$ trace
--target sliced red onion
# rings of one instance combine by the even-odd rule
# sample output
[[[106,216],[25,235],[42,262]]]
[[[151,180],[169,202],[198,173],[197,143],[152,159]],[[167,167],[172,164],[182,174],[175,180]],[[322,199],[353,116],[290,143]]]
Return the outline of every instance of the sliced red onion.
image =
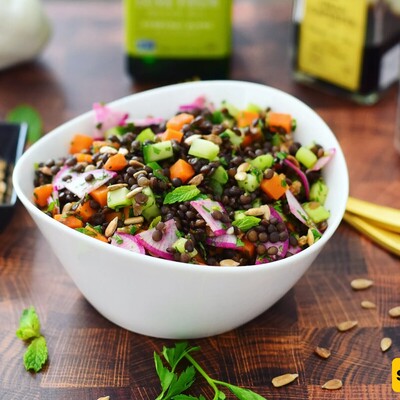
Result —
[[[238,246],[237,243],[238,239],[236,235],[232,234],[224,234],[219,236],[213,237],[207,237],[206,239],[206,243],[213,246],[222,248],[226,248],[237,249],[238,247],[242,247],[244,245]]]
[[[288,251],[286,252],[293,254],[293,255],[298,253],[302,250],[300,246],[298,245],[294,246],[289,244]]]
[[[165,226],[163,230],[163,235],[161,241],[154,241],[152,236],[156,228],[153,228],[140,233],[135,236],[141,246],[142,245],[151,255],[165,259],[173,260],[173,255],[166,250],[169,248],[171,248],[178,238],[177,234],[178,230],[174,219],[171,219],[165,222]]]
[[[184,112],[189,112],[194,110],[203,108],[205,105],[206,100],[205,96],[200,96],[196,98],[192,103],[186,104],[179,106],[179,111]]]
[[[140,127],[144,127],[154,125],[158,125],[164,122],[165,120],[164,118],[158,117],[147,117],[149,118],[139,119],[135,119],[131,121],[135,126]]]
[[[306,174],[299,168],[293,163],[287,159],[284,159],[283,162],[285,164],[293,170],[299,177],[303,185],[305,193],[306,198],[308,201],[309,197],[310,188],[309,183]]]
[[[312,168],[308,169],[307,172],[312,171],[317,171],[323,168],[332,158],[336,152],[336,148],[332,148],[327,151],[327,154],[318,159],[316,163],[314,164]]]
[[[306,212],[296,198],[291,192],[292,191],[288,190],[286,192],[286,196],[291,213],[302,223],[310,228],[315,229],[319,232],[319,231],[316,226],[310,218]]]
[[[64,165],[54,177],[52,182],[54,190],[60,191],[59,190],[65,187],[65,183],[67,183],[62,179],[70,174],[71,178],[71,179],[79,175],[77,172],[72,171],[72,169],[70,166]]]
[[[214,219],[212,216],[212,211],[219,211],[223,213],[223,214],[227,214],[224,208],[221,203],[207,199],[201,200],[194,200],[189,203],[202,217],[206,222],[210,228],[213,232],[215,236],[218,236],[226,234],[226,230],[231,226],[231,222],[225,223],[219,220]]]
[[[68,182],[65,182],[65,187],[80,198],[83,198],[87,194],[103,185],[112,178],[118,174],[114,171],[110,171],[103,169],[96,169],[94,170],[85,172],[80,174],[72,179]],[[88,182],[85,178],[90,175],[94,175],[92,176],[95,177]]]
[[[145,249],[140,243],[137,237],[133,235],[126,233],[119,232],[114,234],[111,238],[111,244],[117,247],[123,248],[136,253],[145,254]]]
[[[107,130],[113,128],[117,126],[123,126],[128,118],[128,113],[118,111],[114,110],[107,106],[103,104],[99,103],[93,103],[93,109],[95,113],[96,132],[94,133],[101,138]]]

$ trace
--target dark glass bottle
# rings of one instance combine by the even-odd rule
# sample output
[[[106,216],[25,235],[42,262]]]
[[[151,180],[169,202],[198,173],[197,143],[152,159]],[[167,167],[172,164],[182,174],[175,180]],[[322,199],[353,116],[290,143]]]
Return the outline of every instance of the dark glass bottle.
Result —
[[[231,20],[232,0],[125,0],[125,9],[126,55],[128,72],[137,82],[150,82],[181,81],[197,79],[224,79],[228,77],[231,51]]]

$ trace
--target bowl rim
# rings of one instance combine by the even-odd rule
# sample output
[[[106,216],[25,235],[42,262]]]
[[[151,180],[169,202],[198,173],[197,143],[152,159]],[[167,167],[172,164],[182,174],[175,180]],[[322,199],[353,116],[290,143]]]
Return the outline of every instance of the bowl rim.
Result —
[[[349,192],[349,176],[345,158],[340,145],[335,135],[324,120],[308,105],[293,95],[276,88],[263,84],[238,80],[211,80],[207,81],[185,82],[159,87],[128,95],[108,103],[107,106],[118,107],[130,102],[132,98],[138,100],[164,92],[189,87],[199,87],[220,86],[228,86],[237,85],[247,87],[253,87],[268,91],[287,98],[296,103],[308,109],[329,131],[335,144],[336,152],[335,156],[340,158],[344,169],[342,203],[338,207],[338,211],[334,219],[330,221],[327,229],[319,240],[311,246],[290,257],[268,263],[242,266],[238,267],[222,267],[184,263],[132,252],[96,240],[71,229],[56,221],[37,208],[31,200],[26,196],[19,183],[23,175],[21,167],[30,154],[54,135],[59,134],[74,124],[86,119],[93,114],[93,110],[87,111],[63,123],[49,132],[35,143],[18,159],[13,172],[13,185],[20,200],[28,211],[44,221],[44,223],[49,223],[66,234],[73,235],[78,239],[85,241],[93,246],[108,246],[109,250],[117,255],[122,253],[138,262],[145,262],[149,258],[158,266],[175,270],[185,270],[218,274],[232,273],[233,274],[248,273],[266,268],[274,270],[280,268],[290,267],[293,261],[307,258],[314,253],[318,254],[333,235],[342,220]]]

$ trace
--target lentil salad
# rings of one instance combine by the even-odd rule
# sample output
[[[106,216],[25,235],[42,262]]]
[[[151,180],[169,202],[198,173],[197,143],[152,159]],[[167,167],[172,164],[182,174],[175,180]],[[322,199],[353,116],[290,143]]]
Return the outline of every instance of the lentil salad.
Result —
[[[319,239],[327,227],[329,212],[324,206],[328,190],[321,172],[334,154],[334,149],[325,149],[317,143],[302,144],[295,141],[296,120],[291,115],[252,105],[241,111],[228,102],[216,107],[201,96],[190,104],[182,105],[175,115],[166,120],[158,117],[129,121],[128,114],[113,110],[102,104],[94,104],[94,134],[75,134],[67,156],[38,163],[35,169],[34,187],[34,201],[39,208],[51,217],[71,228],[97,239],[139,253],[187,263],[227,266],[242,266],[270,262],[291,256],[310,246]]]

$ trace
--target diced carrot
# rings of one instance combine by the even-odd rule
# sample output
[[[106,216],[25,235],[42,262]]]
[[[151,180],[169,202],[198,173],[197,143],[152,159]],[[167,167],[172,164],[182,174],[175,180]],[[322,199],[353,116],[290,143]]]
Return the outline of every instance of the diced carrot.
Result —
[[[118,219],[121,219],[122,217],[122,213],[120,212],[110,212],[105,214],[105,218],[106,222],[110,222],[112,220],[116,217],[118,217]]]
[[[275,173],[271,179],[263,179],[260,186],[263,191],[270,197],[275,200],[277,200],[285,193],[288,188],[288,187],[284,178],[284,177]]]
[[[245,127],[250,126],[255,119],[259,118],[259,114],[255,111],[251,111],[243,110],[244,111],[240,111],[237,117],[237,123],[238,127]]]
[[[90,154],[81,153],[77,153],[74,155],[77,160],[77,162],[84,162],[91,163],[93,159],[93,156]]]
[[[118,153],[109,157],[105,164],[104,165],[104,169],[112,171],[119,171],[126,167],[128,164],[128,162],[123,154],[119,153]]]
[[[123,210],[124,219],[132,218],[134,216],[133,213],[133,208],[130,206],[126,206],[128,207],[124,207]]]
[[[206,263],[202,256],[198,253],[197,253],[193,258],[194,263],[198,265],[206,265]]]
[[[47,206],[47,202],[50,195],[52,194],[53,190],[53,185],[51,184],[46,184],[34,188],[33,193],[34,199],[35,205],[36,203],[39,207],[43,207]]]
[[[96,210],[91,207],[89,201],[86,201],[78,206],[77,211],[77,212],[80,216],[84,222],[88,222],[88,221],[96,212]]]
[[[240,239],[244,244],[244,246],[238,248],[241,252],[245,253],[246,256],[250,258],[253,258],[255,253],[255,247],[254,243],[253,243],[244,237]]]
[[[103,140],[95,140],[92,145],[93,153],[93,154],[99,152],[100,148],[104,146],[109,146],[114,148],[117,149],[120,147],[120,144],[116,142],[114,142]]]
[[[83,223],[82,220],[73,215],[58,214],[54,214],[54,219],[69,227],[74,229],[83,227]]]
[[[196,174],[193,168],[189,163],[182,159],[178,159],[170,168],[170,179],[173,180],[174,178],[178,178],[183,182],[181,183],[185,183]]]
[[[107,199],[108,189],[106,185],[103,185],[98,188],[90,192],[90,196],[101,206],[99,207],[105,207],[107,204]]]
[[[184,135],[183,132],[171,128],[167,128],[167,129],[162,135],[162,141],[173,140],[177,140],[175,141],[181,142]]]
[[[85,230],[87,230],[90,235],[89,236],[101,241],[108,243],[108,240],[103,234],[99,233],[95,228],[88,224],[85,226]]]
[[[69,152],[70,154],[81,153],[83,149],[84,150],[89,150],[93,142],[93,138],[87,135],[81,134],[75,134],[72,139],[70,143],[70,147]]]
[[[243,138],[243,140],[241,144],[241,147],[244,148],[250,145],[254,142],[261,141],[262,139],[262,135],[261,131],[257,131],[256,133],[248,132]]]
[[[267,124],[270,131],[275,132],[279,132],[283,131],[286,133],[288,133],[292,131],[292,116],[289,114],[279,113],[273,112],[269,112],[267,115]]]
[[[189,124],[194,118],[194,116],[190,114],[185,113],[181,113],[176,115],[167,121],[166,126],[168,128],[173,129],[178,131],[182,129],[185,124]]]

